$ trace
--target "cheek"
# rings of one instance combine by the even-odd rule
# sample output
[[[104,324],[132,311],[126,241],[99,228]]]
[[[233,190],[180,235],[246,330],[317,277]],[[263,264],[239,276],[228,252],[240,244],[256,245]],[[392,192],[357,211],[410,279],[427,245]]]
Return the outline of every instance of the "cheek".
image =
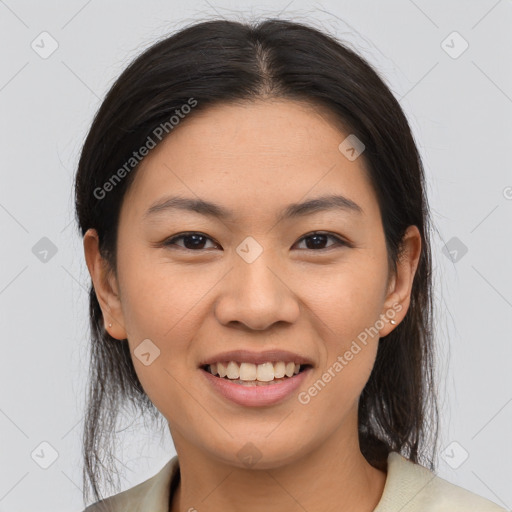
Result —
[[[308,307],[314,312],[324,325],[325,331],[330,338],[339,340],[337,348],[341,350],[351,340],[356,338],[362,333],[374,326],[382,311],[383,301],[383,292],[385,285],[386,275],[383,266],[378,264],[367,258],[356,256],[349,261],[348,259],[336,267],[331,268],[322,273],[317,272],[309,277],[301,278],[301,295],[307,298]]]
[[[193,358],[194,353],[192,349],[198,331],[205,322],[205,317],[212,308],[211,297],[208,293],[223,276],[225,271],[205,267],[201,273],[196,266],[175,265],[167,261],[149,260],[144,253],[140,255],[133,251],[128,258],[120,258],[118,265],[120,281],[122,285],[122,309],[135,371],[146,393],[158,409],[167,417],[172,417],[172,411],[183,411],[186,407],[187,394],[182,391],[187,388],[191,373],[196,371],[196,362]],[[149,366],[145,366],[137,357],[139,345],[148,338],[151,342],[150,347],[156,346],[155,352],[159,355]]]
[[[204,297],[218,279],[217,272],[199,272],[194,266],[176,265],[165,259],[150,257],[151,250],[145,249],[131,252],[128,257],[125,255],[119,259],[119,276],[122,287],[122,306],[126,329],[134,339],[153,338],[163,344],[166,340],[173,339],[173,347],[179,350],[178,341],[189,339],[190,328],[197,323],[197,315],[206,302]],[[175,337],[179,330],[179,340]]]
[[[324,359],[319,375],[320,381],[309,393],[318,396],[310,401],[317,403],[313,407],[336,409],[336,417],[344,414],[344,408],[355,404],[371,373],[375,360],[379,343],[378,332],[382,326],[379,322],[386,276],[383,265],[374,260],[357,255],[334,270],[332,268],[323,275],[319,273],[302,281],[301,290],[302,296],[307,298],[307,304],[312,313],[309,318],[317,325],[317,330],[323,338],[322,343],[325,349]]]
[[[186,414],[188,394],[183,392],[188,384],[193,363],[190,359],[190,347],[201,321],[199,317],[207,306],[205,295],[215,282],[215,276],[205,276],[201,279],[193,269],[174,266],[168,262],[149,260],[144,252],[132,251],[128,256],[125,252],[118,260],[118,272],[122,294],[122,312],[135,371],[144,390],[157,409],[167,418]],[[147,365],[137,356],[143,352],[139,347],[144,347],[144,352],[150,352],[151,363]]]

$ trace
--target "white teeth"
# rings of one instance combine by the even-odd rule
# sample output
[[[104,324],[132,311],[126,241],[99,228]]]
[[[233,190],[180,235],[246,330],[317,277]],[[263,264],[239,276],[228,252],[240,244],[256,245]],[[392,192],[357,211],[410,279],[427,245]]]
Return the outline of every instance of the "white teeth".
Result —
[[[235,362],[234,361],[230,361],[227,366],[227,377],[230,379],[239,379],[240,375],[239,370],[239,365]]]
[[[256,380],[257,372],[257,368],[255,364],[249,363],[244,363],[246,362],[240,364],[239,374],[240,380],[249,381],[251,381]]]
[[[274,380],[274,365],[270,361],[266,363],[260,364],[257,367],[257,380],[263,382],[268,382]]]
[[[285,362],[281,361],[273,363],[269,362],[261,364],[256,364],[244,362],[240,364],[234,361],[220,362],[209,364],[209,371],[214,375],[218,375],[222,378],[226,377],[231,380],[237,380],[249,382],[253,381],[260,382],[270,382],[276,379],[281,379],[285,377],[291,377],[299,373],[300,369],[300,365],[293,362]]]
[[[214,375],[217,373],[220,375],[218,376],[223,378],[226,377],[227,373],[226,366],[222,363],[220,362],[216,364],[217,368],[215,372],[213,368],[214,364],[210,365],[210,372]]]
[[[295,368],[295,364],[292,362],[290,362],[286,364],[286,366],[285,373],[287,377],[292,377],[294,373]]]
[[[276,362],[274,365],[274,378],[283,378],[285,375],[285,363],[283,362]]]

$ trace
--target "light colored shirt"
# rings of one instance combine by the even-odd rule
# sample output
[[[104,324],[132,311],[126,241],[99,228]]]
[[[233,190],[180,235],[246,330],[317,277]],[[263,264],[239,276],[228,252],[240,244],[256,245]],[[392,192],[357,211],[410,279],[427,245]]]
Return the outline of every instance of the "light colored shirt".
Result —
[[[505,512],[508,511],[489,500],[439,477],[428,469],[405,458],[397,452],[390,452],[387,461],[387,474],[382,496],[374,512]],[[157,474],[143,482],[127,490],[87,507],[83,512],[169,512],[170,498],[180,479],[178,457],[174,456]]]

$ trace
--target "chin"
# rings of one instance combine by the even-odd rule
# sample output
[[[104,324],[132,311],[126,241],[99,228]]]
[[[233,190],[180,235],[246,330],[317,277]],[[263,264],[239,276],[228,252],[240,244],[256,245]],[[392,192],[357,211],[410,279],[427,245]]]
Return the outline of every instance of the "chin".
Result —
[[[222,451],[215,449],[211,451],[212,455],[221,460],[224,464],[234,466],[239,468],[267,470],[282,467],[295,462],[300,456],[305,446],[301,446],[299,452],[297,443],[290,442],[290,438],[284,439],[278,436],[271,440],[268,438],[272,436],[267,428],[260,438],[253,435],[247,436],[247,440],[243,441],[241,437],[230,439],[228,443],[223,443],[223,447]]]

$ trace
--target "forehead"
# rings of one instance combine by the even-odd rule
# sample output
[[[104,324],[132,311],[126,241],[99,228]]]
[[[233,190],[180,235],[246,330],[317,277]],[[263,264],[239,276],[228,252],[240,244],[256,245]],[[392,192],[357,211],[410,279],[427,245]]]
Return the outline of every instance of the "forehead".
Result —
[[[351,162],[337,147],[349,135],[331,113],[316,105],[290,100],[267,100],[251,102],[220,104],[199,110],[183,120],[141,163],[125,200],[131,206],[130,210],[142,215],[158,198],[171,194],[204,199],[221,204],[240,214],[240,219],[249,218],[256,213],[263,215],[283,205],[322,195],[339,193],[359,204],[367,216],[378,215],[376,201],[362,156]]]

